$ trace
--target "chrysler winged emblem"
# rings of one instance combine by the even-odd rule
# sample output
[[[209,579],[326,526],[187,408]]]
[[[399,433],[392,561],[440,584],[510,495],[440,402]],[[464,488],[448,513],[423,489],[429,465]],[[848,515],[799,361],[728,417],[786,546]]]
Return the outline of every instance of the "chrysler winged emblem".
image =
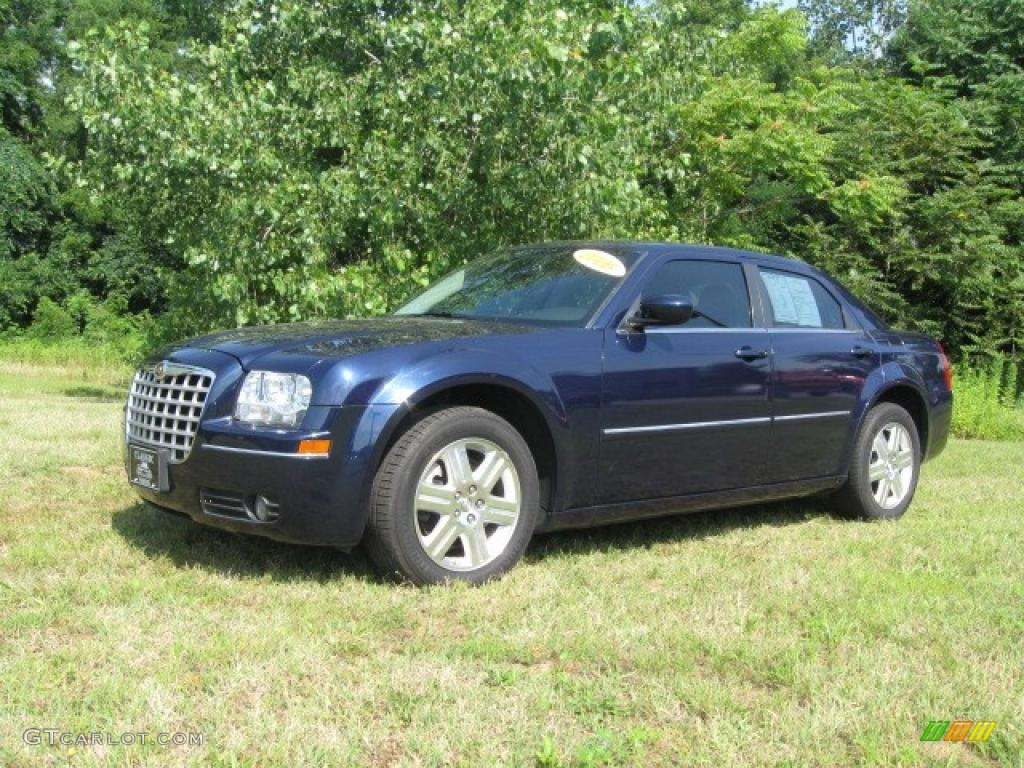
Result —
[[[154,376],[160,379],[171,377],[197,370],[187,366],[178,364],[164,360],[152,365],[147,370],[151,371]]]

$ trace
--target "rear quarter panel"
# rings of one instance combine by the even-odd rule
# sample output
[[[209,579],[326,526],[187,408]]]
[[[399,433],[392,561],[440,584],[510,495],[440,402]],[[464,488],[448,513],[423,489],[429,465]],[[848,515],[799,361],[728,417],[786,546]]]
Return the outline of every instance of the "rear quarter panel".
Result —
[[[908,385],[914,388],[925,402],[927,421],[927,434],[922,436],[923,459],[929,460],[939,455],[947,444],[952,417],[953,401],[953,392],[946,388],[942,367],[942,358],[939,346],[934,340],[924,334],[892,330],[874,332],[881,354],[881,377],[874,400],[879,399],[884,392],[897,385]]]

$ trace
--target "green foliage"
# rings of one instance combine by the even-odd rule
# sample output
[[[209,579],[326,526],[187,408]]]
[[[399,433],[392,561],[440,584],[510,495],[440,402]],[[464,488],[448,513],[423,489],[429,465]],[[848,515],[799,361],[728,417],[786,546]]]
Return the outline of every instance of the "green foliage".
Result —
[[[143,337],[134,337],[136,341],[128,346],[107,344],[98,345],[79,336],[66,337],[56,342],[27,337],[27,336],[0,336],[0,363],[5,363],[36,367],[58,368],[60,375],[80,375],[83,379],[101,376],[120,386],[119,393],[123,397],[124,388],[130,380],[132,369],[139,361],[141,348],[137,342]]]
[[[955,403],[952,434],[959,437],[994,440],[1024,440],[1024,403],[1021,399],[1018,385],[1022,372],[1019,365],[1011,361],[998,359],[988,364],[974,369],[958,370],[955,383]]]
[[[0,336],[0,358],[22,362],[55,364],[62,361],[76,365],[89,360],[91,354],[104,365],[138,361],[144,349],[151,347],[156,336],[156,329],[148,313],[129,314],[123,296],[113,296],[101,302],[82,289],[60,304],[45,296],[40,298],[34,310],[31,324],[23,331],[8,331]]]
[[[59,170],[67,160],[81,157],[88,140],[78,114],[64,105],[65,96],[80,76],[68,56],[68,41],[85,35],[90,28],[103,28],[121,19],[147,25],[156,40],[152,52],[154,63],[170,67],[181,44],[190,39],[211,39],[218,33],[223,0],[0,0],[0,109],[3,121],[0,131],[0,285],[0,331],[28,327],[43,299],[42,315],[51,315],[53,307],[84,291],[107,306],[119,306],[123,315],[161,310],[165,295],[157,267],[168,260],[160,239],[145,238],[140,225],[117,200],[77,188]]]
[[[218,43],[188,50],[188,67],[154,64],[151,37],[131,25],[109,30],[77,51],[85,74],[72,98],[91,135],[86,159],[65,168],[80,186],[119,200],[145,224],[146,239],[163,241],[179,269],[166,272],[172,309],[163,322],[176,333],[219,325],[386,311],[410,290],[481,250],[515,241],[599,236],[644,237],[730,244],[793,253],[836,272],[890,319],[937,334],[964,352],[1019,348],[1021,323],[1020,195],[986,158],[994,146],[987,124],[944,88],[815,63],[802,16],[794,11],[732,9],[721,16],[669,2],[639,7],[597,2],[561,3],[532,0],[509,14],[502,4],[436,2],[378,12],[353,4],[263,3],[252,0],[227,17]],[[876,10],[896,25],[899,7]]]
[[[947,204],[925,212],[937,230],[948,230],[943,239],[956,244],[957,269],[949,276],[963,283],[948,311],[969,318],[962,337],[953,340],[963,352],[975,354],[1001,350],[1019,358],[1024,324],[1024,253],[1021,246],[1024,233],[1024,200],[1021,195],[1024,178],[1024,136],[1020,129],[1024,114],[1024,4],[1019,0],[913,0],[907,23],[894,39],[889,54],[893,66],[917,87],[935,92],[960,113],[961,123],[978,137],[973,144],[962,143],[958,149],[965,166],[973,165],[975,172],[940,202]],[[958,269],[969,263],[971,274],[965,279]],[[928,161],[942,158],[937,152]]]
[[[75,319],[69,311],[57,304],[47,297],[42,297],[36,307],[33,317],[33,321],[29,331],[29,336],[38,340],[57,341],[77,334],[80,330]]]
[[[47,232],[47,206],[49,202],[48,176],[22,144],[0,129],[0,259],[8,260],[34,251],[44,245]]]
[[[555,3],[537,2],[510,13],[495,5],[436,4],[380,17],[345,6],[243,4],[219,45],[191,52],[207,75],[200,79],[152,67],[149,39],[125,27],[83,47],[83,65],[91,77],[75,95],[93,140],[82,173],[88,186],[103,186],[147,212],[151,225],[180,255],[185,268],[171,277],[172,304],[189,307],[188,322],[201,324],[261,322],[330,313],[359,314],[384,310],[405,292],[459,260],[505,241],[627,233],[656,218],[635,180],[645,162],[635,118],[620,107],[644,81],[646,60],[664,57],[651,33],[655,20],[604,4],[580,4],[579,14],[565,13]]]
[[[828,164],[834,174],[851,179],[829,195],[830,211],[808,209],[808,217],[794,228],[795,251],[838,274],[890,320],[934,334],[962,353],[1020,348],[1023,306],[1019,291],[1024,274],[1016,228],[1024,207],[1017,191],[1004,187],[991,167],[975,157],[986,150],[987,142],[970,120],[970,105],[946,99],[940,91],[873,77],[838,83],[825,99],[834,110],[826,130],[834,141]]]

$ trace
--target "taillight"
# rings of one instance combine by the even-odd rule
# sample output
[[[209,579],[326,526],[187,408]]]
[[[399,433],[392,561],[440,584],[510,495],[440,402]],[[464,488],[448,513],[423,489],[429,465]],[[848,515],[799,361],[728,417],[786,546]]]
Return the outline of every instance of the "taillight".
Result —
[[[952,391],[953,387],[953,373],[951,363],[945,349],[941,343],[938,343],[939,355],[939,365],[947,390]]]

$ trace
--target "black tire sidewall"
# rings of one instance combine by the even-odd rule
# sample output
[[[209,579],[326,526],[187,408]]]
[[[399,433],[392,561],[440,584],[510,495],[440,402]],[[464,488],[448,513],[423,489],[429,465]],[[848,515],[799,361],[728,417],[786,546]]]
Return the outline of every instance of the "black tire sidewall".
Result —
[[[535,461],[527,444],[518,431],[502,418],[481,408],[457,407],[434,413],[429,425],[415,437],[397,466],[397,480],[388,503],[391,520],[391,545],[406,577],[418,583],[434,583],[450,581],[484,582],[508,570],[521,558],[536,526],[539,509],[539,482]],[[520,515],[514,533],[505,550],[490,563],[473,571],[456,571],[447,569],[435,563],[423,549],[417,534],[412,506],[419,481],[430,459],[439,451],[453,442],[468,438],[483,438],[496,444],[509,455],[519,476],[521,496]]]
[[[913,501],[920,474],[921,458],[920,440],[915,422],[907,411],[894,403],[882,403],[872,408],[867,415],[856,440],[852,457],[845,505],[848,511],[857,516],[873,520],[896,519],[902,516]],[[913,471],[909,490],[902,502],[889,510],[877,503],[872,492],[869,472],[872,444],[879,431],[888,423],[897,423],[906,428],[911,439],[914,453]]]

